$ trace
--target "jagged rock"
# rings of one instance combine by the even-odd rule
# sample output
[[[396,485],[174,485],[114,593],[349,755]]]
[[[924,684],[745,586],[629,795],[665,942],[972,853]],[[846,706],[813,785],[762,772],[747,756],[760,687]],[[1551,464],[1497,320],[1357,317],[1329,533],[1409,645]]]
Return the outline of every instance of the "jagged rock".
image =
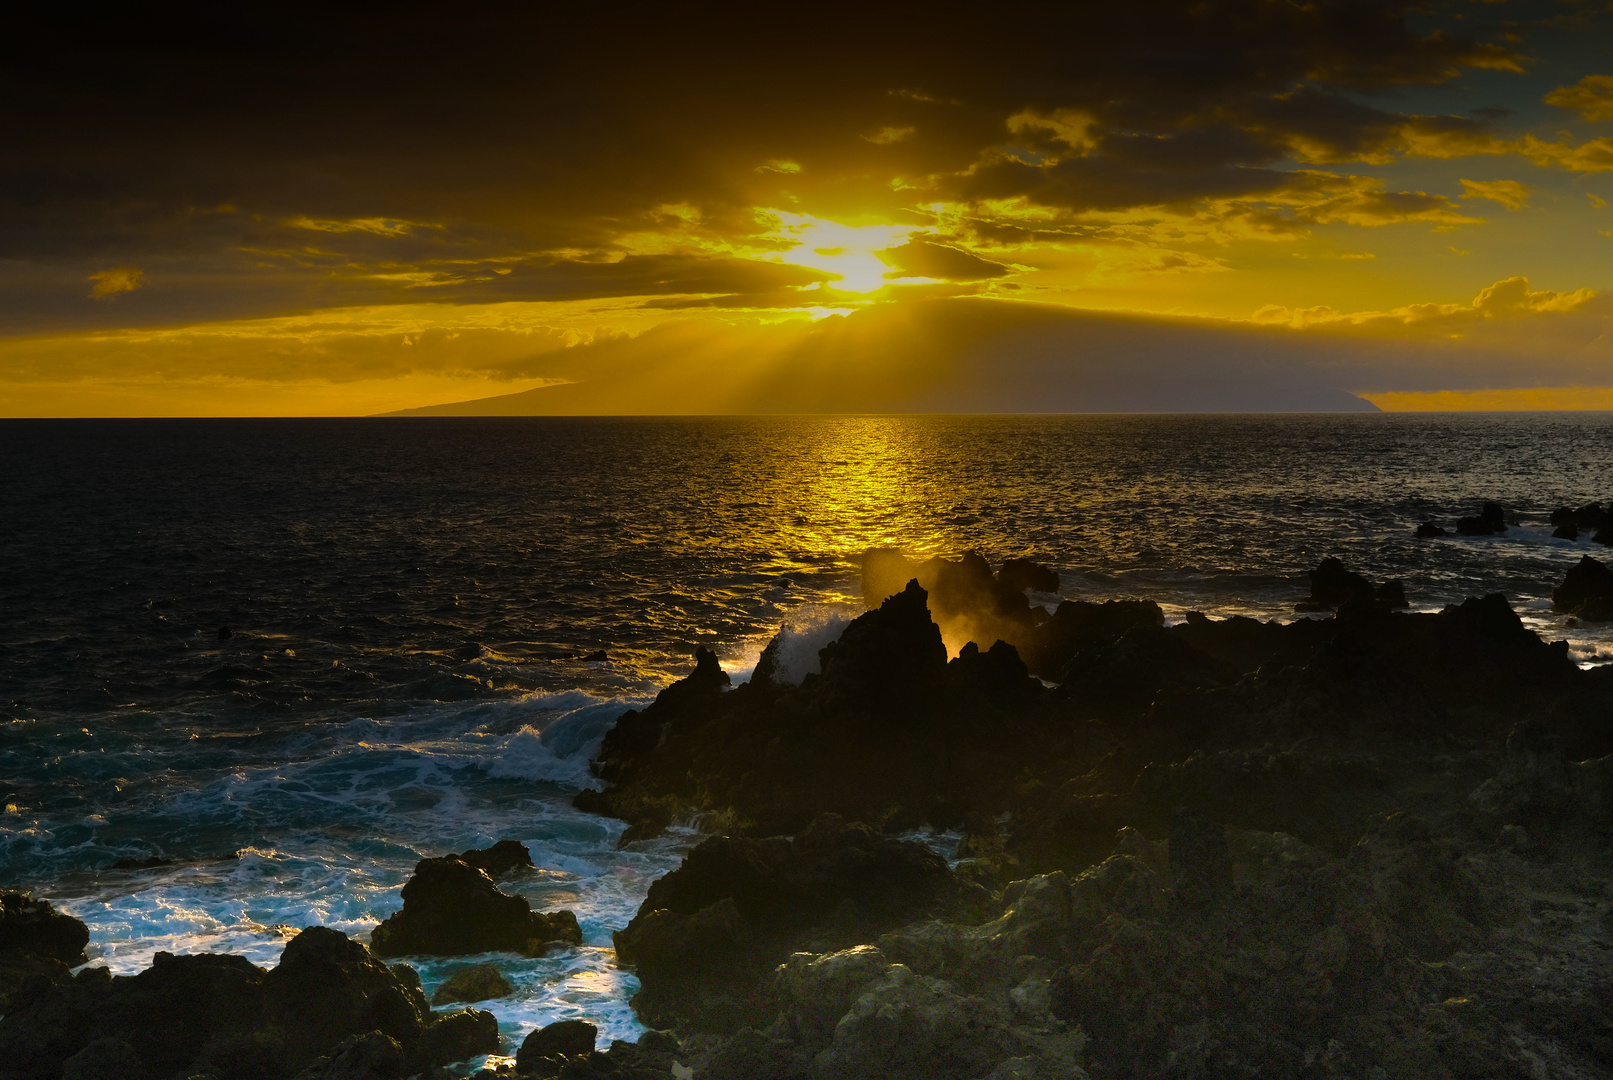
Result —
[[[415,1047],[413,1056],[416,1064],[425,1067],[440,1066],[482,1055],[499,1053],[502,1045],[496,1017],[490,1012],[470,1009],[462,1009],[439,1017],[423,1031]]]
[[[1100,603],[1081,601],[1063,601],[1051,617],[1023,638],[1022,651],[1029,669],[1041,678],[1058,679],[1072,657],[1081,652],[1110,645],[1133,628],[1164,626],[1164,614],[1158,604],[1151,601],[1127,600],[1113,600]]]
[[[1588,555],[1568,571],[1562,583],[1552,594],[1554,609],[1594,621],[1613,621],[1613,569]]]
[[[1478,515],[1459,517],[1457,524],[1457,534],[1465,536],[1497,535],[1505,532],[1507,528],[1503,508],[1497,503],[1486,501]]]
[[[530,868],[534,866],[529,850],[516,840],[502,840],[485,849],[474,849],[461,853],[458,857],[461,861],[482,871],[495,880],[520,867]]]
[[[57,912],[48,901],[36,899],[29,893],[11,890],[0,891],[0,951],[15,950],[53,959],[75,966],[85,962],[84,950],[89,938],[88,930],[83,922],[65,914]]]
[[[1571,508],[1563,507],[1553,511],[1550,516],[1550,522],[1554,527],[1553,538],[1564,539],[1572,541],[1577,540],[1580,532],[1580,522],[1575,511]]]
[[[594,1024],[579,1020],[569,1020],[554,1023],[530,1033],[523,1042],[517,1054],[517,1070],[524,1073],[532,1071],[539,1059],[591,1054],[595,1048],[598,1030]]]
[[[1447,530],[1432,521],[1426,521],[1417,526],[1414,535],[1420,539],[1436,538],[1447,535]]]
[[[310,927],[289,941],[278,965],[263,977],[264,1020],[285,1035],[284,1053],[288,1063],[302,1068],[350,1037],[378,1031],[404,1045],[412,1044],[425,1027],[427,1011],[416,986],[408,986],[362,945],[338,931],[323,927]]]
[[[371,947],[377,955],[393,956],[417,954],[458,955],[491,951],[511,951],[535,957],[558,945],[581,944],[582,936],[574,915],[567,910],[547,914],[532,912],[526,898],[502,892],[485,873],[453,856],[423,859],[401,891],[405,906],[372,930]]]
[[[833,949],[954,904],[959,888],[944,860],[922,845],[881,837],[864,826],[827,815],[797,837],[757,840],[723,837],[709,839],[693,849],[679,868],[654,883],[634,920],[614,937],[619,960],[636,969],[643,987],[633,1004],[647,1023],[660,1024],[680,1019],[732,1028],[769,1019],[773,1003],[759,990],[769,982],[773,969],[793,951]]]
[[[1009,588],[1022,592],[1027,590],[1044,593],[1057,593],[1060,583],[1059,575],[1050,568],[1027,559],[1013,558],[1005,561],[997,572],[998,581]]]
[[[371,1031],[348,1039],[297,1075],[297,1080],[399,1080],[406,1075],[407,1067],[403,1049],[396,1040],[379,1031]]]

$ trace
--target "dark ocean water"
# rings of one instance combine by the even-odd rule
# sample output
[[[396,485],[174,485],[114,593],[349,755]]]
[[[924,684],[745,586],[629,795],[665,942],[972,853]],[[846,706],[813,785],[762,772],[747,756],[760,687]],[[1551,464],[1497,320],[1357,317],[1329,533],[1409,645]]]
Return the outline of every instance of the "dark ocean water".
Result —
[[[1548,596],[1567,568],[1597,545],[1550,540],[1549,510],[1613,497],[1613,415],[885,417],[188,421],[0,421],[0,883],[35,887],[90,923],[99,959],[122,972],[144,966],[155,949],[230,949],[272,962],[289,927],[326,923],[359,934],[398,906],[397,890],[416,859],[512,836],[528,841],[545,872],[518,885],[537,905],[576,907],[591,945],[545,961],[501,960],[521,990],[494,1009],[512,1036],[552,1019],[587,1015],[614,1037],[636,1030],[624,1004],[633,979],[612,967],[608,940],[693,834],[617,853],[620,826],[570,811],[590,753],[615,716],[685,670],[696,644],[711,645],[739,678],[783,620],[824,620],[857,598],[859,553],[878,544],[924,553],[1032,557],[1058,568],[1070,598],[1147,597],[1180,610],[1283,616],[1306,590],[1304,572],[1327,554],[1374,578],[1401,577],[1419,609],[1499,590],[1545,635],[1569,638],[1585,663],[1613,653],[1613,634],[1554,616]],[[1430,517],[1449,525],[1487,497],[1504,503],[1516,524],[1504,537],[1416,541],[1411,529]],[[148,870],[113,869],[115,859],[170,859]],[[423,964],[428,993],[446,965]]]

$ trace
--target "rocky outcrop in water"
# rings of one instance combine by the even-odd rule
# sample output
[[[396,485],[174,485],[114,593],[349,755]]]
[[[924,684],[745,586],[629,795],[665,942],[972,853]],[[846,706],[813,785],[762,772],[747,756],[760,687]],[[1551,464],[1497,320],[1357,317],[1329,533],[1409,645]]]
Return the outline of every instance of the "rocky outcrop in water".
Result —
[[[505,893],[484,872],[454,856],[420,860],[402,891],[403,909],[389,917],[371,932],[371,948],[381,956],[428,955],[461,955],[493,951],[508,951],[536,957],[555,947],[581,944],[582,936],[574,914],[564,910],[551,913],[532,912],[526,898]]]
[[[484,872],[491,878],[496,880],[516,870],[534,867],[529,850],[517,841],[508,839],[497,842],[489,848],[470,850],[457,855],[461,861]]]
[[[1507,527],[1503,508],[1495,502],[1485,501],[1478,515],[1460,517],[1457,522],[1456,530],[1459,535],[1468,536],[1484,536],[1504,533]]]
[[[1351,601],[1366,603],[1379,603],[1391,608],[1404,608],[1408,606],[1405,596],[1403,583],[1396,578],[1375,587],[1364,577],[1346,569],[1338,558],[1325,558],[1309,574],[1311,594],[1294,605],[1296,612],[1332,611]]]
[[[1542,642],[1498,595],[1471,599],[1428,615],[1392,610],[1371,582],[1324,562],[1312,597],[1338,604],[1333,617],[1283,623],[1192,615],[1168,629],[1153,604],[1067,605],[1031,630],[1049,644],[1037,662],[1059,666],[1055,688],[1034,680],[1014,646],[968,647],[949,663],[917,581],[853,623],[799,687],[757,683],[726,690],[709,674],[624,722],[633,739],[606,740],[598,770],[611,786],[578,802],[608,812],[702,810],[729,829],[661,883],[617,943],[624,962],[639,964],[644,1019],[677,1026],[698,1077],[969,1080],[1061,1076],[1606,1076],[1613,1043],[1613,910],[1605,884],[1613,875],[1613,676],[1578,669],[1563,643]],[[757,917],[756,878],[771,880],[775,905],[813,894],[784,865],[803,839],[760,839],[781,822],[796,831],[821,810],[897,830],[922,822],[963,830],[952,905],[927,918],[892,913],[883,932],[844,915],[810,926]],[[852,909],[825,899],[814,911]]]
[[[65,984],[36,986],[0,1018],[0,1076],[8,1080],[53,1080],[66,1076],[162,1077],[202,1075],[263,1080],[297,1076],[344,1077],[370,1074],[402,1076],[499,1049],[496,1024],[488,1013],[432,1014],[410,969],[388,969],[361,944],[334,930],[313,926],[290,940],[278,965],[265,971],[239,955],[209,954],[178,956],[159,952],[151,967],[133,976],[112,977],[105,968],[85,968]]]
[[[0,1017],[9,1011],[8,1002],[17,993],[37,994],[42,987],[70,982],[70,967],[86,962],[84,950],[89,938],[87,927],[81,921],[56,911],[48,901],[36,899],[28,892],[0,890]]]
[[[1584,556],[1579,563],[1568,571],[1563,581],[1552,594],[1554,609],[1594,621],[1613,620],[1613,570],[1591,556]]]

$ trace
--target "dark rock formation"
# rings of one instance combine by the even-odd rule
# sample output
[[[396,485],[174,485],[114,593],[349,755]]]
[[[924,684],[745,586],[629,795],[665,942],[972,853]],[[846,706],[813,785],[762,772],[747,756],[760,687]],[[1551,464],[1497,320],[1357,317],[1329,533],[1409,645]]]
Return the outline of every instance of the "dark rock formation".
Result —
[[[1322,560],[1309,574],[1311,585],[1310,595],[1295,605],[1295,612],[1313,612],[1334,610],[1351,601],[1377,602],[1391,608],[1403,608],[1407,606],[1403,582],[1395,578],[1375,587],[1364,577],[1346,569],[1339,559],[1330,557]]]
[[[320,1058],[297,1076],[297,1080],[401,1080],[407,1074],[407,1063],[403,1049],[395,1039],[378,1031],[350,1037],[330,1053]]]
[[[106,968],[88,968],[61,984],[35,983],[0,1017],[0,1077],[4,1080],[52,1080],[63,1076],[138,1078],[188,1077],[197,1074],[252,1080],[274,1080],[301,1075],[318,1078],[400,1077],[499,1048],[496,1022],[491,1014],[466,1011],[440,1018],[429,1012],[412,969],[389,969],[360,944],[333,930],[314,926],[290,940],[277,967],[265,971],[242,957],[223,954],[175,955],[158,953],[151,967],[133,976],[112,978]]]
[[[996,574],[999,583],[1018,592],[1023,592],[1027,590],[1044,593],[1056,593],[1060,584],[1059,574],[1049,568],[1027,559],[1013,558],[1005,561]]]
[[[539,1060],[589,1055],[594,1051],[597,1038],[597,1026],[579,1019],[553,1023],[530,1033],[523,1042],[517,1054],[517,1071],[524,1073],[535,1072]]]
[[[532,912],[526,898],[502,892],[485,873],[455,856],[423,859],[401,891],[405,907],[372,930],[371,947],[379,956],[397,956],[414,954],[459,955],[492,951],[509,951],[535,957],[559,945],[581,944],[582,936],[574,915],[567,910],[547,914]]]
[[[1591,556],[1584,556],[1579,563],[1568,571],[1562,583],[1553,593],[1553,606],[1560,611],[1594,621],[1613,620],[1613,570]]]
[[[482,871],[495,880],[518,868],[530,868],[534,866],[529,850],[516,840],[503,840],[486,849],[474,849],[462,853],[457,857],[463,862]]]
[[[469,1009],[463,1009],[441,1016],[423,1031],[413,1050],[412,1059],[417,1070],[463,1061],[476,1056],[499,1053],[502,1046],[496,1017],[491,1012]]]
[[[894,549],[871,549],[863,555],[862,591],[865,603],[872,610],[916,580],[927,594],[934,619],[948,639],[984,642],[1002,639],[1018,646],[1045,616],[1045,610],[1031,605],[1026,595],[1027,589],[1055,593],[1059,584],[1058,575],[1049,568],[1025,559],[1009,559],[994,575],[987,560],[973,552],[954,560],[935,558],[923,561],[910,560]]]
[[[85,963],[84,950],[89,937],[85,923],[55,910],[48,901],[34,899],[30,893],[6,890],[0,892],[0,951],[16,950],[74,965]]]
[[[1081,601],[1063,601],[1051,616],[1024,639],[1021,651],[1030,670],[1040,678],[1058,679],[1072,658],[1080,653],[1109,645],[1134,628],[1164,626],[1163,610],[1153,601],[1114,600],[1101,603]]]
[[[1507,527],[1503,508],[1497,503],[1485,501],[1479,514],[1475,516],[1465,516],[1458,519],[1456,532],[1460,535],[1473,536],[1498,535],[1505,532]]]
[[[1414,535],[1420,539],[1436,538],[1447,535],[1447,530],[1432,521],[1427,521],[1420,524],[1416,529]]]
[[[496,967],[486,964],[461,967],[453,970],[432,996],[431,1003],[434,1007],[462,1002],[470,1003],[508,996],[514,988]]]
[[[691,1016],[730,1028],[767,1018],[772,1003],[759,990],[788,953],[805,948],[835,949],[924,915],[951,908],[961,893],[944,860],[922,845],[881,837],[865,827],[827,814],[798,836],[756,840],[717,836],[698,845],[679,868],[653,884],[635,919],[614,937],[619,960],[635,969],[643,987],[633,1003],[646,1022],[660,1027]]]

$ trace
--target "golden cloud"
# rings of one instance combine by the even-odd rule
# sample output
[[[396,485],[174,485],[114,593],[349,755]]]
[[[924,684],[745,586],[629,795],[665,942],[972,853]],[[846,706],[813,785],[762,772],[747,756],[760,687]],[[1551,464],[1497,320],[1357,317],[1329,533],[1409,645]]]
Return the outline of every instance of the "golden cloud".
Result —
[[[1532,189],[1524,183],[1509,180],[1479,181],[1460,179],[1464,189],[1463,199],[1477,198],[1484,199],[1498,203],[1509,209],[1517,210],[1523,208],[1526,204]]]
[[[97,299],[110,299],[120,294],[133,291],[141,287],[143,283],[144,273],[141,269],[133,267],[119,267],[92,274],[89,279],[93,284],[90,296]]]
[[[1390,310],[1342,313],[1328,306],[1293,309],[1277,305],[1263,306],[1251,316],[1250,321],[1271,325],[1284,325],[1299,329],[1322,326],[1338,328],[1425,324],[1514,319],[1534,315],[1571,312],[1581,309],[1598,296],[1595,290],[1583,288],[1568,293],[1549,290],[1530,290],[1528,277],[1516,276],[1493,283],[1482,289],[1470,304],[1414,304]]]
[[[1543,97],[1546,103],[1565,109],[1578,111],[1585,120],[1591,122],[1613,120],[1613,76],[1592,74],[1584,77],[1576,84],[1555,89]]]

